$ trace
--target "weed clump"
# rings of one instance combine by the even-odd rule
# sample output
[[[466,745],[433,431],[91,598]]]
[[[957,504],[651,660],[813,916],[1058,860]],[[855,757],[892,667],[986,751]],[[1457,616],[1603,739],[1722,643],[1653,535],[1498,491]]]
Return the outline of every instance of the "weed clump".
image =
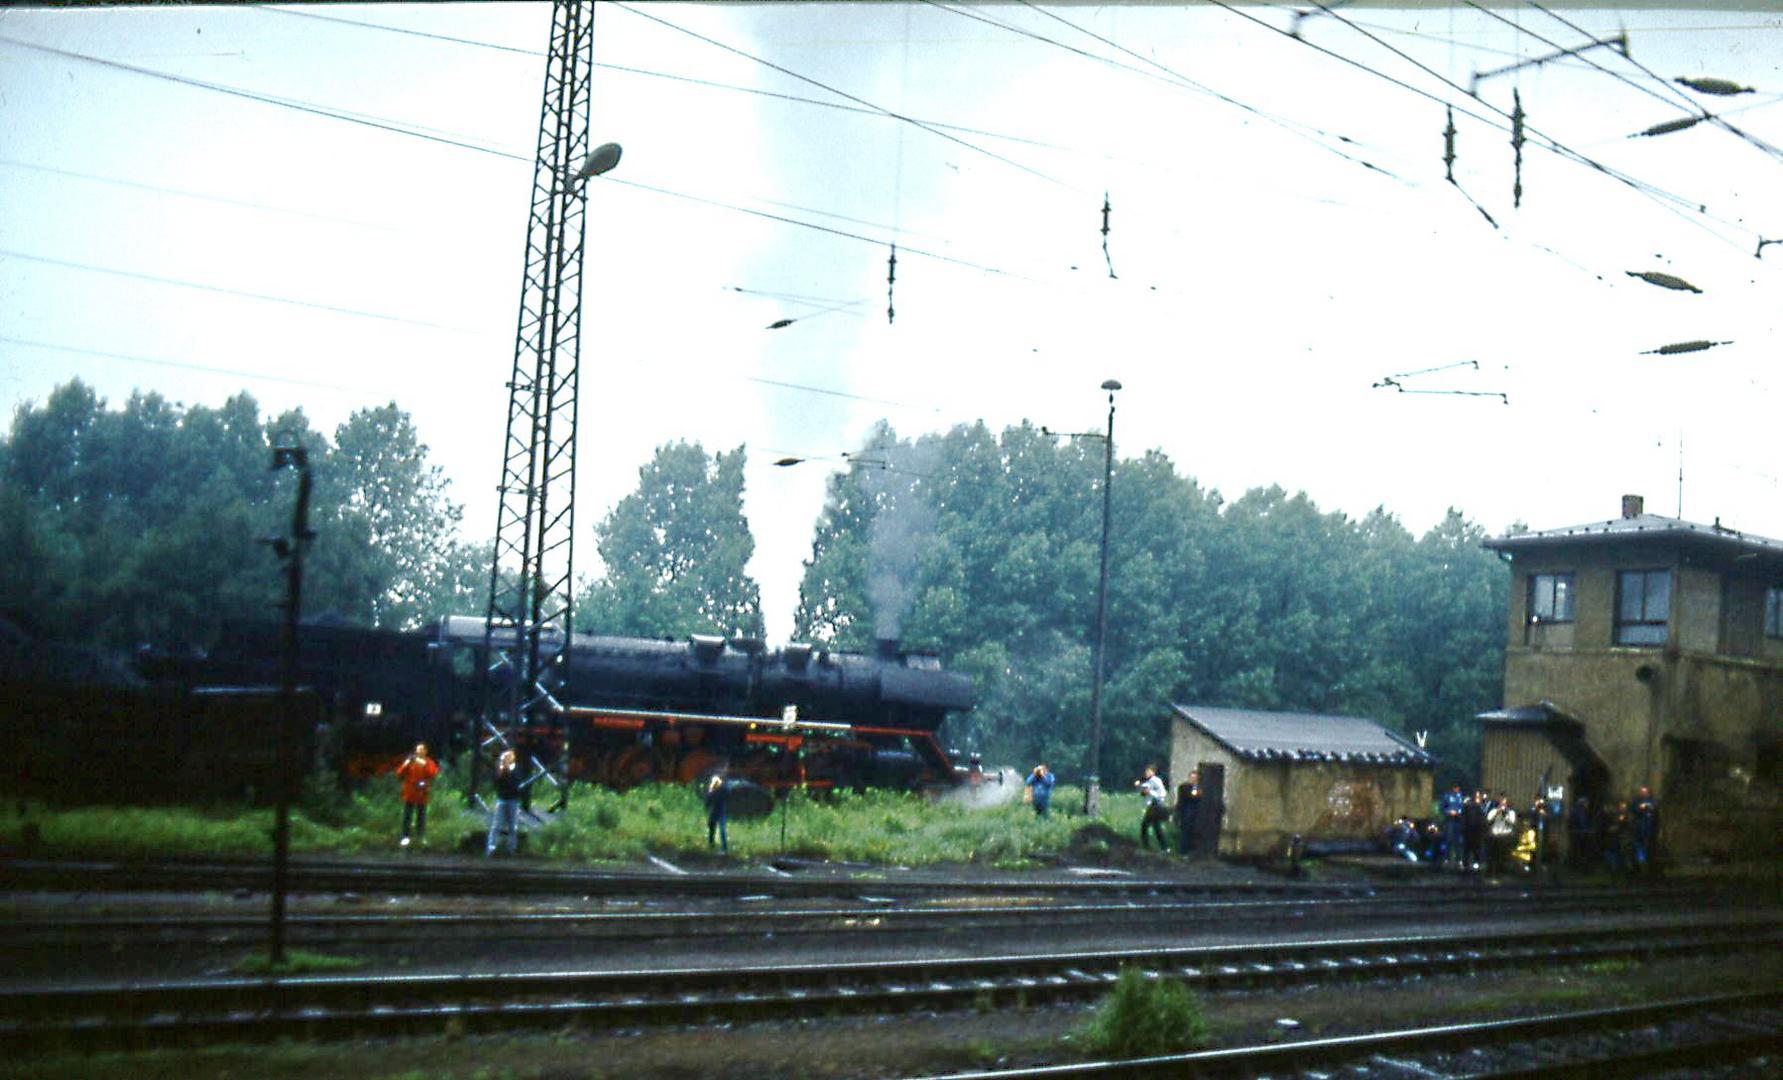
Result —
[[[1185,986],[1174,980],[1149,978],[1139,967],[1125,966],[1116,983],[1089,1020],[1073,1033],[1076,1044],[1095,1054],[1126,1058],[1169,1053],[1196,1048],[1206,1043],[1210,1030],[1198,998]]]

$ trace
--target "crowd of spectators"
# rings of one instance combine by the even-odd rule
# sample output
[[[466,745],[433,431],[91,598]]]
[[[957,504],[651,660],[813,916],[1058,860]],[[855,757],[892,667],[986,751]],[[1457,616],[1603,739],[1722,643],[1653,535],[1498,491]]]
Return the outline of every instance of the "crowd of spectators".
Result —
[[[1470,873],[1501,875],[1514,872],[1553,871],[1562,866],[1582,873],[1601,868],[1615,875],[1651,874],[1659,829],[1658,806],[1649,788],[1642,786],[1631,800],[1596,807],[1587,796],[1576,797],[1569,811],[1557,796],[1541,795],[1520,811],[1506,794],[1476,790],[1469,795],[1457,784],[1437,798],[1432,817],[1421,821],[1402,816],[1387,829],[1386,846],[1392,855],[1408,861]]]

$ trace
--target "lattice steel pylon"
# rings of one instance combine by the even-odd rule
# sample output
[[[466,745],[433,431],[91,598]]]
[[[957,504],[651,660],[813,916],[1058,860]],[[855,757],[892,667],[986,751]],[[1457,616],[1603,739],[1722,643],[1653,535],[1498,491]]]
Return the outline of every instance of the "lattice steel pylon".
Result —
[[[566,673],[572,611],[576,443],[587,176],[592,172],[589,141],[594,3],[590,0],[555,0],[545,77],[515,350],[511,378],[485,636],[484,692],[475,732],[471,787],[473,794],[496,754],[517,747],[531,763],[534,778],[562,784],[565,748],[535,736],[552,729],[559,708],[554,691]]]

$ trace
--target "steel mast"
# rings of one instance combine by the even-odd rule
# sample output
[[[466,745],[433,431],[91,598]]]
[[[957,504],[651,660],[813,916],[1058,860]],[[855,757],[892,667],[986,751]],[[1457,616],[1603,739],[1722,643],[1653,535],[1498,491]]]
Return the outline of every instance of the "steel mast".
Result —
[[[587,167],[592,161],[589,144],[594,6],[593,0],[555,0],[546,67],[514,358],[511,376],[484,644],[483,700],[475,734],[472,792],[501,749],[518,747],[534,772],[562,789],[565,763],[563,748],[529,737],[533,729],[546,728],[560,707],[554,694],[566,673],[572,611],[575,474]]]

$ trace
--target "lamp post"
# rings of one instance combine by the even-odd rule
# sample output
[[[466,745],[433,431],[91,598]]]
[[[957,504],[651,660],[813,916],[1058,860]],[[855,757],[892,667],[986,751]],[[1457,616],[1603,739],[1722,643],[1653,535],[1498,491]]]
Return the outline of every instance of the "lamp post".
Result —
[[[1106,630],[1109,539],[1111,520],[1111,492],[1115,413],[1114,394],[1123,387],[1117,379],[1107,379],[1100,388],[1108,392],[1108,413],[1106,434],[1102,436],[1105,452],[1102,518],[1097,599],[1096,633],[1094,647],[1090,735],[1086,761],[1085,816],[1098,816],[1100,788],[1099,773]]]
[[[1108,416],[1106,432],[1055,432],[1046,427],[1041,427],[1042,434],[1101,440],[1104,445],[1104,475],[1102,517],[1094,649],[1090,733],[1084,768],[1085,775],[1084,812],[1086,816],[1097,816],[1099,812],[1100,778],[1101,707],[1104,675],[1109,539],[1111,520],[1111,494],[1114,441],[1114,393],[1123,387],[1117,379],[1107,379],[1100,388],[1108,392]]]

